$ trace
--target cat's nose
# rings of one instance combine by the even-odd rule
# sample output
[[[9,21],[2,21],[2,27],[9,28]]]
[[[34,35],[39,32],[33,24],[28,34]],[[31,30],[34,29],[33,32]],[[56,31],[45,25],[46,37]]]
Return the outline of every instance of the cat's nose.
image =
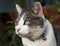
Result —
[[[19,26],[15,26],[15,33],[18,34],[20,30],[20,27]]]
[[[15,30],[18,32],[21,30],[19,29]]]
[[[15,28],[16,32],[19,32],[20,30],[19,26],[16,26]]]
[[[15,33],[18,34],[20,30],[21,29],[15,29]]]

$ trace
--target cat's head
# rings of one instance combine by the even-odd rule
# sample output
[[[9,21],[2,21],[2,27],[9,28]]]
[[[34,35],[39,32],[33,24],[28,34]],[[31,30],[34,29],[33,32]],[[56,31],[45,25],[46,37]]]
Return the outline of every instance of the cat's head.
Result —
[[[21,8],[19,6],[19,9],[16,9],[20,11],[19,13],[18,11],[19,15],[17,19],[17,25],[15,26],[15,30],[16,34],[20,36],[21,37],[23,37],[35,40],[36,39],[41,36],[44,31],[44,25],[45,19],[42,11],[42,7],[40,3],[38,2],[36,2],[33,7],[33,8],[27,11],[27,10],[25,11]],[[17,6],[18,8],[18,5]]]

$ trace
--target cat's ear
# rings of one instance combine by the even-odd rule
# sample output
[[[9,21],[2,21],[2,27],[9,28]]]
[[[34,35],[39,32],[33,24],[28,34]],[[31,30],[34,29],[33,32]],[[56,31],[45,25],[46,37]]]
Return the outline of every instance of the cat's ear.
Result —
[[[18,15],[20,15],[22,11],[22,9],[17,3],[16,5],[16,9],[18,13]]]
[[[42,10],[43,12],[42,7],[40,2],[36,2],[33,7],[32,10],[35,15],[40,16],[44,13],[42,12]]]

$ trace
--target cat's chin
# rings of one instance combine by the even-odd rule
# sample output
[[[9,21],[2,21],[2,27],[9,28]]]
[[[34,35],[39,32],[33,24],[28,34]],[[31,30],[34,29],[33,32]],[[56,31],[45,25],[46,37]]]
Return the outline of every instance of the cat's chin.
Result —
[[[36,38],[29,37],[31,38],[26,38],[30,40],[30,41],[34,41],[33,42],[39,39],[40,39],[40,37]]]

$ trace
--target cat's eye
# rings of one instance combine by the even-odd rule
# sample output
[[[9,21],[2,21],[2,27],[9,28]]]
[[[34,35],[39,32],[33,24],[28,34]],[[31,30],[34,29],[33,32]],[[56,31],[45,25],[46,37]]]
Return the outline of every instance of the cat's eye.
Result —
[[[18,25],[18,21],[15,21],[15,25]]]
[[[24,25],[29,25],[31,22],[27,20],[25,20]]]

